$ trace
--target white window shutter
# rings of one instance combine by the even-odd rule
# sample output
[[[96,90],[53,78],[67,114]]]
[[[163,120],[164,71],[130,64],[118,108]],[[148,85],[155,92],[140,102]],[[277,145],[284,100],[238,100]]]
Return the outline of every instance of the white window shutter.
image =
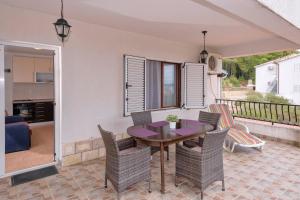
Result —
[[[205,108],[206,85],[207,69],[207,65],[203,64],[195,63],[185,63],[184,68],[184,78],[183,82],[184,88],[184,92],[183,107],[186,108]]]
[[[137,112],[144,111],[145,109],[145,72],[146,60],[145,58],[125,55],[124,60],[125,68],[124,99],[124,115],[127,116],[131,114],[133,112]]]

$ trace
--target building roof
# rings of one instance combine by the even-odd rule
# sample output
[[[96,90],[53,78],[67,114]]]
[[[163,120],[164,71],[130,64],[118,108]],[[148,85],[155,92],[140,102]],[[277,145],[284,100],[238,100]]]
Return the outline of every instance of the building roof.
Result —
[[[263,63],[259,65],[255,66],[255,68],[256,68],[269,64],[273,64],[285,61],[296,58],[296,57],[300,57],[300,54],[292,54],[290,55],[276,59],[275,60],[269,61],[265,63]]]

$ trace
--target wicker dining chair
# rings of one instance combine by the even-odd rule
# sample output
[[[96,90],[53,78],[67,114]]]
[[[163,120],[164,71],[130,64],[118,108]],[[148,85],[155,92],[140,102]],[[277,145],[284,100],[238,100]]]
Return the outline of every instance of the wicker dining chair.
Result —
[[[150,147],[139,144],[136,147],[133,138],[129,138],[116,141],[113,133],[105,130],[99,125],[98,125],[106,150],[106,155],[105,178],[105,188],[107,188],[107,180],[110,180],[112,184],[116,190],[118,194],[118,200],[120,197],[120,193],[126,190],[130,186],[141,181],[149,181],[148,190],[151,193],[151,171],[150,166],[151,156],[150,151],[151,153]]]
[[[198,121],[201,122],[207,123],[213,126],[215,131],[216,130],[218,129],[218,128],[221,116],[221,114],[219,113],[214,113],[210,112],[200,111],[199,114]],[[199,138],[188,140],[183,142],[183,145],[190,148],[194,147],[199,146],[201,147],[203,144],[203,137],[199,137]]]
[[[204,189],[214,182],[217,181],[222,181],[222,190],[225,191],[225,187],[223,167],[223,144],[226,136],[229,129],[224,129],[220,130],[216,130],[205,134],[203,143],[203,147],[199,147],[189,148],[180,144],[176,144],[176,166],[175,181],[175,185],[178,186],[177,181],[177,176],[182,176],[194,182],[196,186],[200,188],[201,192],[201,199],[203,199],[203,193]]]
[[[150,124],[152,123],[152,119],[151,112],[149,111],[145,111],[141,112],[135,112],[131,113],[131,118],[132,116],[133,123],[135,126],[140,125],[145,125]],[[151,155],[153,155],[155,153],[160,151],[160,147],[151,147]],[[168,147],[164,147],[164,151],[168,152],[167,153],[167,160],[169,160],[169,147],[167,146]]]

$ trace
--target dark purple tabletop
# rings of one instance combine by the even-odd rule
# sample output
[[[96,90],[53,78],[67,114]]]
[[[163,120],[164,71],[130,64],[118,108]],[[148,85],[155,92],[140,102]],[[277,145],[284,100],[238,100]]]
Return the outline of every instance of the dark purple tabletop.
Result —
[[[176,125],[176,129],[171,129],[168,122],[164,121],[155,122],[151,124],[145,125],[136,126],[132,126],[127,129],[127,133],[131,136],[137,138],[147,141],[156,142],[167,142],[179,140],[183,140],[188,137],[196,137],[204,134],[208,131],[209,131],[213,130],[213,126],[209,124],[201,122],[195,120],[191,120],[181,119]]]

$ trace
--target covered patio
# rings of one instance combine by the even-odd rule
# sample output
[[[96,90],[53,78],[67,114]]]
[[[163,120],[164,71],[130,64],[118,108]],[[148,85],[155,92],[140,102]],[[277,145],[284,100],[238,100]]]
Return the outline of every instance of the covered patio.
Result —
[[[300,48],[300,38],[299,11],[291,8],[299,7],[299,2],[294,1],[287,5],[286,1],[249,0],[238,3],[234,0],[121,0],[92,0],[88,1],[72,0],[65,0],[65,16],[72,26],[70,37],[63,45],[58,39],[52,24],[58,16],[60,2],[54,1],[24,0],[0,0],[0,54],[6,44],[26,46],[32,48],[48,47],[55,51],[55,114],[55,161],[51,164],[58,168],[59,174],[12,187],[9,176],[33,169],[28,169],[11,173],[5,171],[4,117],[0,115],[0,199],[32,200],[37,199],[57,200],[74,199],[94,200],[92,199],[117,199],[117,194],[109,180],[108,188],[104,188],[106,152],[103,141],[97,128],[98,124],[112,132],[117,140],[128,138],[127,129],[133,125],[130,114],[135,112],[151,111],[153,122],[164,121],[169,114],[176,115],[181,119],[196,120],[200,111],[208,111],[209,105],[214,104],[221,94],[222,59],[225,58],[287,50],[295,50]],[[268,136],[263,151],[236,147],[234,153],[224,152],[224,169],[226,190],[222,192],[220,181],[211,185],[204,191],[204,199],[264,199],[300,199],[300,147],[269,140],[277,138],[271,132],[277,127],[266,129],[263,123],[259,130],[268,131],[264,136]],[[175,146],[173,142],[170,146],[170,158],[164,162],[165,178],[165,193],[161,192],[161,167],[159,153],[154,154],[151,160],[152,194],[147,192],[147,182],[141,182],[132,186],[122,193],[121,199],[200,199],[200,189],[187,179],[180,178],[178,187],[174,186],[175,160]],[[165,106],[159,95],[163,95],[163,86],[158,88],[156,98],[160,101],[154,108],[148,105],[147,80],[147,67],[149,63],[157,65],[161,73],[159,78],[163,78],[163,68],[171,64],[175,72],[176,92],[174,104]],[[208,31],[206,39],[208,58],[214,57],[214,66],[210,69],[207,63],[199,63],[200,53],[203,49],[202,31]],[[0,73],[0,97],[5,96],[4,75]],[[289,134],[296,140],[294,144],[299,144],[299,129]],[[0,112],[4,112],[5,104],[4,97],[0,102]],[[256,127],[254,119],[254,125],[249,122],[250,132]],[[200,87],[188,87],[188,83],[194,84]],[[185,70],[190,66],[195,69],[190,71]],[[161,145],[159,150],[163,152],[165,146]],[[286,142],[292,137],[281,138]],[[158,82],[163,85],[163,81]]]
[[[287,200],[297,200],[300,196],[300,148],[289,145],[270,141],[267,141],[265,149],[262,153],[253,149],[242,149],[238,148],[234,154],[226,152],[224,154],[224,166],[226,185],[226,191],[221,191],[221,184],[218,182],[210,186],[206,189],[204,194],[206,200],[219,200],[223,199],[234,200],[266,199]],[[0,179],[0,199],[14,200],[39,199],[55,200],[62,199],[99,200],[101,199],[112,200],[116,199],[116,194],[111,184],[109,184],[107,189],[104,188],[104,178],[105,158],[98,159],[69,167],[63,167],[59,169],[60,174],[14,187],[10,187],[10,178]],[[134,199],[146,200],[147,199],[194,200],[199,199],[200,190],[189,181],[185,179],[180,179],[178,188],[174,186],[175,157],[174,152],[174,146],[171,147],[170,161],[166,162],[167,185],[165,194],[160,194],[160,177],[159,154],[155,154],[151,163],[153,182],[153,191],[149,194],[147,191],[147,182],[142,182],[133,186],[123,193],[121,199],[127,200]]]

